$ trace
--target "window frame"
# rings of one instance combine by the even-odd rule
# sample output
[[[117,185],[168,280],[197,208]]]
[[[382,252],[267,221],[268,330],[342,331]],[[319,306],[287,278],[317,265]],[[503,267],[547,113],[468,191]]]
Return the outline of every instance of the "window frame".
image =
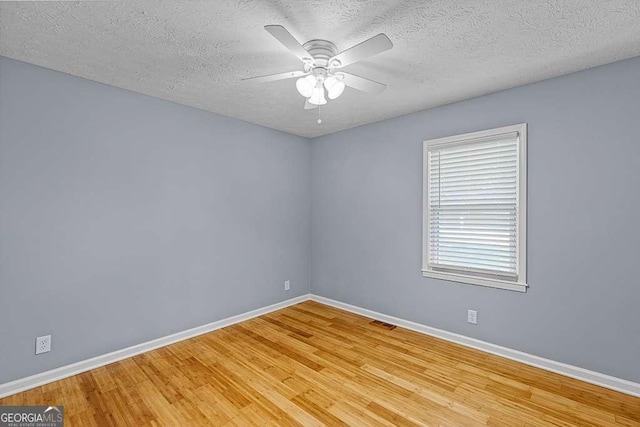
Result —
[[[526,242],[527,228],[527,122],[514,125],[474,132],[423,141],[423,212],[422,275],[425,277],[515,291],[526,292],[528,285],[526,280],[527,266]],[[518,264],[518,275],[517,280],[471,275],[464,272],[453,272],[433,270],[429,266],[429,216],[430,210],[428,190],[428,169],[429,165],[428,158],[429,151],[434,148],[439,148],[472,142],[474,140],[482,140],[518,131],[518,166],[517,170],[518,210],[516,236],[518,243],[516,247],[516,257]]]

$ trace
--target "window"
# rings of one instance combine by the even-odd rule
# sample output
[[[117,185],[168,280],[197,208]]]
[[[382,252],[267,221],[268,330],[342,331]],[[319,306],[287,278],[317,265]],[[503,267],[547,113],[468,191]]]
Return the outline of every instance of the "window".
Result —
[[[424,203],[423,276],[485,286],[521,291],[526,290],[526,123],[490,130],[431,140],[424,142]]]

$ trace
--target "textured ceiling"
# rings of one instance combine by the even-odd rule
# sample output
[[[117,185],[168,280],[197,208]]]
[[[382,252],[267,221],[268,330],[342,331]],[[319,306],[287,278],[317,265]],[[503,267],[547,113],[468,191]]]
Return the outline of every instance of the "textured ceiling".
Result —
[[[619,60],[640,55],[640,0],[434,0],[412,1],[370,0],[315,0],[155,1],[0,2],[0,55],[300,135],[312,137]],[[394,49],[345,68],[349,72],[389,84],[385,92],[375,97],[348,88],[343,95],[320,109],[324,124],[316,125],[317,111],[303,109],[304,100],[295,91],[295,79],[262,84],[239,81],[243,77],[302,69],[301,63],[263,29],[264,24],[283,24],[301,43],[314,38],[330,39],[342,50],[384,31],[394,43]]]

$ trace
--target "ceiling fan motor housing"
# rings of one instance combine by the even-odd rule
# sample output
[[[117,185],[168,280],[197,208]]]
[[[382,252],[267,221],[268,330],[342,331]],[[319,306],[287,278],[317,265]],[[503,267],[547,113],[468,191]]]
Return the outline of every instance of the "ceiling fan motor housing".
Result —
[[[336,46],[332,42],[325,40],[316,39],[306,42],[302,47],[313,56],[313,60],[305,64],[305,68],[308,67],[308,71],[313,70],[316,75],[315,69],[324,69],[324,73],[322,70],[318,70],[320,75],[326,75],[329,68],[336,66],[336,64],[329,64],[329,59],[337,55],[338,51]]]

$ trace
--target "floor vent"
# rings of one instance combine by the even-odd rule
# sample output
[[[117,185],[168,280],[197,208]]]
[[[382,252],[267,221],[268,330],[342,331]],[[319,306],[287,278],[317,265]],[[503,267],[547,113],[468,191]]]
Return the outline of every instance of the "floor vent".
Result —
[[[388,330],[392,330],[396,328],[398,326],[384,322],[377,320],[373,320],[370,324],[384,328]]]

